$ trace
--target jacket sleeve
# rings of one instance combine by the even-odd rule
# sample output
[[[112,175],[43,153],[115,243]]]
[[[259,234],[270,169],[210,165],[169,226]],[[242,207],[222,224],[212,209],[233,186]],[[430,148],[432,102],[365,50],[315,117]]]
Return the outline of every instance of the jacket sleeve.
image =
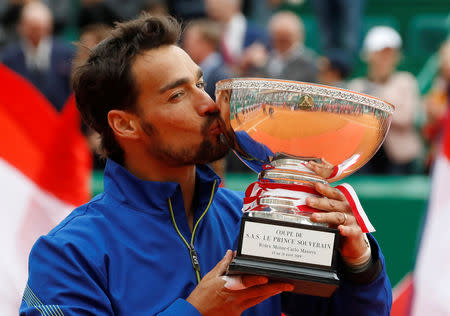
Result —
[[[386,272],[384,258],[376,241],[371,235],[368,235],[372,250],[372,257],[373,263],[367,271],[359,274],[345,273],[342,274],[343,281],[339,291],[338,290],[332,301],[333,311],[332,315],[359,315],[376,316],[389,315],[392,304],[392,292],[390,282]]]
[[[339,287],[333,295],[329,298],[314,297],[305,295],[298,295],[290,293],[284,293],[282,297],[282,304],[283,310],[286,315],[331,315],[336,316],[340,315],[355,316],[389,316],[392,304],[392,294],[390,282],[385,269],[385,264],[383,256],[377,243],[369,233],[368,236],[372,251],[372,265],[367,271],[355,274],[341,270],[339,276],[341,280]]]
[[[115,315],[105,290],[106,278],[86,255],[86,252],[82,252],[72,243],[53,236],[43,236],[35,243],[29,257],[29,277],[24,293],[20,310],[21,316],[54,315],[96,315],[100,316]]]
[[[89,255],[93,253],[94,248],[88,249],[89,245],[85,245],[82,252],[72,243],[54,236],[44,236],[37,241],[30,254],[29,261],[29,278],[24,292],[20,309],[20,316],[73,316],[110,316],[115,315],[113,305],[110,300],[107,290],[107,277],[100,267],[101,264],[96,263],[96,259]],[[180,298],[171,303],[165,310],[157,314],[161,316],[183,315],[192,316],[202,316],[188,301]],[[104,257],[102,254],[97,257]]]
[[[171,305],[162,312],[157,314],[159,316],[176,316],[180,315],[193,316],[201,316],[201,315],[195,307],[185,300],[180,298],[176,300]]]

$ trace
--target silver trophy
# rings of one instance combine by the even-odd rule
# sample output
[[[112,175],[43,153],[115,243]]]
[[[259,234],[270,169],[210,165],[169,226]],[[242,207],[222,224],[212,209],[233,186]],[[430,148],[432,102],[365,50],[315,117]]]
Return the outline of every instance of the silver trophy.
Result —
[[[249,168],[258,173],[258,180],[246,190],[237,254],[229,268],[228,274],[252,274],[265,275],[272,279],[281,280],[294,284],[294,292],[327,297],[331,295],[338,286],[337,265],[339,234],[337,229],[309,221],[311,213],[316,211],[305,204],[306,197],[319,195],[314,189],[314,182],[330,183],[348,176],[364,165],[375,153],[382,144],[389,128],[394,108],[391,104],[370,96],[337,88],[291,81],[253,78],[226,79],[216,84],[216,99],[221,108],[226,127],[225,140],[237,155]],[[311,161],[323,167],[321,174],[314,173],[306,164]]]

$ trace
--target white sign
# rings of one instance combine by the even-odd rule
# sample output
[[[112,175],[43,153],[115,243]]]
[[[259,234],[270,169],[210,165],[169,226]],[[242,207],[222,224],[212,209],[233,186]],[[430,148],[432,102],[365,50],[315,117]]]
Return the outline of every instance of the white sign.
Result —
[[[244,255],[248,255],[274,259],[278,259],[302,263],[314,264],[327,266],[331,266],[335,239],[335,233],[305,229],[294,227],[290,227],[246,221],[244,227],[243,238],[241,252]]]

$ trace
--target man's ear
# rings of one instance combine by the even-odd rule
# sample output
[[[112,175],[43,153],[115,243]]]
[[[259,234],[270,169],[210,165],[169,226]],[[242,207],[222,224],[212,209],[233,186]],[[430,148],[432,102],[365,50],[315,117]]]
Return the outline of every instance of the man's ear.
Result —
[[[127,111],[119,110],[112,110],[108,112],[108,123],[112,130],[114,131],[115,135],[121,138],[138,139],[139,135],[137,120],[136,116],[132,113]]]

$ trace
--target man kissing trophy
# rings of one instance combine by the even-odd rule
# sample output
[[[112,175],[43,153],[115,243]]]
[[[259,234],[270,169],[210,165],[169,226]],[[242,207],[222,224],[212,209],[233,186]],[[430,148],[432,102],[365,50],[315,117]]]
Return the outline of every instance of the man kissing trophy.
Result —
[[[295,293],[329,297],[339,285],[339,278],[337,273],[339,256],[339,244],[350,216],[360,228],[368,245],[366,233],[375,231],[363,210],[353,189],[347,183],[337,186],[341,196],[348,201],[351,208],[350,212],[336,212],[337,222],[332,225],[320,219],[331,215],[321,211],[320,206],[312,204],[321,194],[322,186],[348,176],[364,165],[375,153],[382,144],[389,128],[394,108],[391,104],[370,96],[337,88],[299,82],[271,79],[241,78],[219,81],[216,86],[216,98],[222,109],[226,127],[223,138],[245,164],[258,174],[258,180],[247,188],[244,199],[243,214],[236,256],[229,267],[228,274],[254,274],[267,276],[271,279],[293,283]]]

